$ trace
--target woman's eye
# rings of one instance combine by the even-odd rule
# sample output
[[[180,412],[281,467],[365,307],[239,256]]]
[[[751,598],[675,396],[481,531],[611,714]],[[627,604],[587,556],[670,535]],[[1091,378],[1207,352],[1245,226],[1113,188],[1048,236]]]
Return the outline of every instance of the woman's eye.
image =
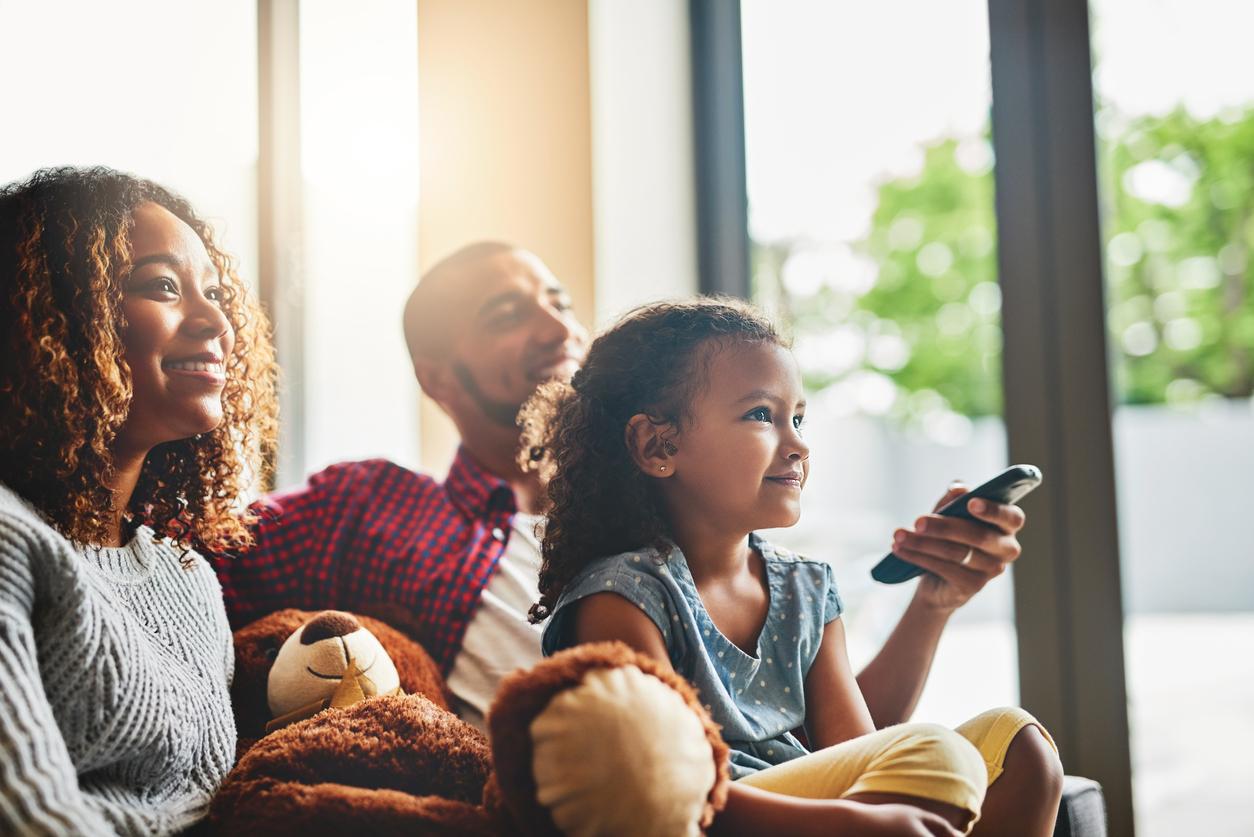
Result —
[[[210,300],[219,303],[224,300],[224,292],[221,286],[213,286],[205,290],[205,297]]]
[[[757,421],[768,423],[772,421],[770,410],[765,407],[759,407],[746,414],[745,418]]]
[[[152,282],[151,287],[158,292],[178,295],[178,288],[173,280],[166,278],[158,278]]]
[[[792,420],[794,428],[798,430],[802,429],[805,423],[805,417],[802,415],[795,415]]]

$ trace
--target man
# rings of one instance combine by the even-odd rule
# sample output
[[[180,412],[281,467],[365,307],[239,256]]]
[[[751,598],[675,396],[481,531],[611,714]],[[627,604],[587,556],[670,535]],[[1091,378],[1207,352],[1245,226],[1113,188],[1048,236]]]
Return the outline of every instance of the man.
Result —
[[[444,483],[381,460],[344,463],[312,475],[306,487],[260,501],[256,547],[244,555],[215,561],[233,624],[238,626],[281,607],[338,608],[380,616],[417,634],[445,673],[462,717],[480,726],[502,674],[540,659],[540,627],[528,623],[527,610],[536,599],[540,553],[536,530],[545,501],[535,473],[520,471],[514,459],[520,436],[513,420],[519,408],[542,381],[574,374],[586,351],[587,333],[573,316],[566,291],[535,255],[506,244],[487,242],[467,246],[435,265],[423,277],[404,308],[404,329],[418,383],[455,422],[462,444]],[[929,570],[897,628],[858,680],[877,727],[908,720],[922,691],[942,631],[950,615],[1018,556],[1023,513],[1016,507],[993,504],[974,512],[991,525],[929,515],[916,528],[897,530],[895,552]],[[963,490],[954,486],[941,501],[945,502]]]

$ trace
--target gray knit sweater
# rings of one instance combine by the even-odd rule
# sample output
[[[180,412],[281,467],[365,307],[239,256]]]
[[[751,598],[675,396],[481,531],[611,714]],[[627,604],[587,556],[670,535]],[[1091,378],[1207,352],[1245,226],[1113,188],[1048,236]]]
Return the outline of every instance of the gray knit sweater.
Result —
[[[0,487],[0,834],[164,834],[184,829],[204,816],[211,796],[233,764],[236,734],[228,693],[235,658],[219,585],[209,565],[197,555],[191,568],[184,568],[180,551],[142,527],[125,548],[78,548],[50,527],[8,487]]]

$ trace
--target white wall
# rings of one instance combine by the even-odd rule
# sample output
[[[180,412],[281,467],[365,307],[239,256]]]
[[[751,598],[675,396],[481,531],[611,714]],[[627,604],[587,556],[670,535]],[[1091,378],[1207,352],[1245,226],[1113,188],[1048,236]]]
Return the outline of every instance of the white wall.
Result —
[[[671,0],[589,0],[589,58],[590,62],[595,253],[595,323],[602,327],[633,306],[656,299],[689,295],[697,291],[697,272],[688,7]]]

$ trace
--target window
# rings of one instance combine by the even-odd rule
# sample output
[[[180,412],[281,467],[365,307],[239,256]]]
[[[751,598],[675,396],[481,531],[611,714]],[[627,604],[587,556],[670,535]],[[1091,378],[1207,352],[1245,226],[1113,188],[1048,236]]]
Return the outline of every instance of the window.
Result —
[[[1240,36],[1254,24],[1254,8],[1221,0],[1137,2],[1093,0],[1094,78],[1107,285],[1107,316],[1116,406],[1114,424],[1125,615],[1125,643],[1137,832],[1152,837],[1190,831],[1221,836],[1254,833],[1243,753],[1254,741],[1254,654],[1254,572],[1244,523],[1252,493],[1244,478],[1254,465],[1254,218],[1254,69]]]
[[[301,133],[304,215],[303,289],[306,379],[303,399],[305,459],[296,479],[338,461],[383,456],[415,468],[418,458],[418,391],[403,336],[400,313],[417,280],[418,188],[417,6],[372,0],[351,5],[302,3],[300,10]]]
[[[893,531],[928,511],[955,477],[974,485],[1005,467],[1005,434],[1001,419],[999,292],[988,114],[991,94],[986,10],[979,0],[939,5],[905,0],[852,8],[823,2],[746,0],[741,6],[747,171],[753,295],[794,330],[795,350],[811,394],[808,423],[813,465],[801,525],[774,536],[809,555],[834,561],[849,607],[849,633],[855,665],[878,649],[915,587],[887,588],[869,581],[868,570],[889,548]],[[1016,657],[1009,576],[996,579],[958,615],[945,637],[916,718],[956,724],[987,708],[1017,702]]]

